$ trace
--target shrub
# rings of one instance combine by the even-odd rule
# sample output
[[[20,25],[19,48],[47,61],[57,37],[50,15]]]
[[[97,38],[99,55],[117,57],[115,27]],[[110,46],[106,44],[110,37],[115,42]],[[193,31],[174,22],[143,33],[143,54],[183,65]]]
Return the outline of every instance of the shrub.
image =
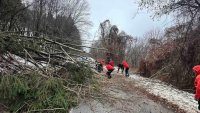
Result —
[[[93,72],[88,65],[87,65],[83,63],[74,64],[72,63],[68,63],[67,66],[67,70],[69,73],[69,78],[74,81],[80,84],[81,83],[83,83],[89,79],[91,79],[93,74]]]

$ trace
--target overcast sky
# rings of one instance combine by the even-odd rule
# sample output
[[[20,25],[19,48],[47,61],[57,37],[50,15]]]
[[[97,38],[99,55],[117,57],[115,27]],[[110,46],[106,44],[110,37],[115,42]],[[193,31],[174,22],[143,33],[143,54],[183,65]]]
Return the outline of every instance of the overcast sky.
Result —
[[[171,19],[170,21],[170,17],[163,17],[158,20],[159,19],[153,20],[150,16],[153,14],[149,14],[145,11],[139,11],[138,13],[138,8],[136,3],[136,0],[88,0],[90,5],[91,21],[93,22],[93,26],[91,30],[90,29],[91,37],[89,38],[93,38],[94,34],[98,29],[99,25],[99,23],[105,21],[103,20],[109,19],[113,25],[117,25],[120,30],[124,30],[127,34],[129,34],[133,36],[137,36],[142,37],[144,33],[154,28],[158,28],[162,29],[170,25]]]

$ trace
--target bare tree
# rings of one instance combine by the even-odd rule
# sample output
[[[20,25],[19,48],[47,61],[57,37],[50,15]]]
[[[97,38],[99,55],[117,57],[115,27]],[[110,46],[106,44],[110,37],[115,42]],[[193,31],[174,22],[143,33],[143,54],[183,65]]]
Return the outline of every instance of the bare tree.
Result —
[[[200,6],[200,1],[198,0],[170,0],[166,1],[162,0],[141,0],[139,3],[140,8],[146,8],[152,11],[154,11],[155,15],[161,16],[165,14],[167,14],[174,13],[176,16],[178,20],[182,20],[182,22],[190,22],[190,24],[194,25],[196,25],[192,23],[197,23],[199,22],[200,12],[199,14]]]
[[[127,47],[129,43],[132,39],[132,37],[124,32],[119,32],[119,30],[117,26],[115,25],[111,25],[110,21],[108,20],[106,20],[100,24],[99,31],[99,41],[95,43],[96,46],[103,47],[107,49],[109,51],[98,51],[99,53],[98,57],[103,58],[109,60],[110,58],[114,60],[117,63],[121,63],[121,61],[125,58],[126,52]],[[96,52],[94,51],[90,51],[94,54],[96,54]],[[97,55],[93,55],[96,56],[97,58]]]

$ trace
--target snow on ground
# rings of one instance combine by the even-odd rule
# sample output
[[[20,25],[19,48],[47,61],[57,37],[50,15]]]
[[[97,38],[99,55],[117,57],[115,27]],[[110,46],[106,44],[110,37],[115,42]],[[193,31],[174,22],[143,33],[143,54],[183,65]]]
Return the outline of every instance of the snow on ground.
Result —
[[[28,66],[34,68],[36,67],[34,64],[28,61],[25,61],[27,60],[23,58],[13,54],[11,54],[12,58],[13,58],[20,64],[25,65],[23,66]],[[48,62],[41,62],[38,64],[40,68],[44,68],[48,66],[47,63]],[[65,61],[68,62],[70,61]]]
[[[12,54],[11,55],[12,57],[21,64],[25,64],[23,65],[28,66],[35,67],[35,65],[33,63],[29,62],[22,58],[16,55]]]
[[[193,94],[183,91],[173,88],[173,87],[166,84],[158,80],[154,80],[152,79],[146,78],[136,75],[133,74],[129,76],[132,79],[136,82],[136,86],[138,86],[145,89],[146,90],[150,93],[156,96],[158,96],[164,99],[169,100],[167,101],[176,105],[180,108],[184,110],[189,113],[197,113],[198,109],[197,110],[198,102],[194,100],[194,94]]]

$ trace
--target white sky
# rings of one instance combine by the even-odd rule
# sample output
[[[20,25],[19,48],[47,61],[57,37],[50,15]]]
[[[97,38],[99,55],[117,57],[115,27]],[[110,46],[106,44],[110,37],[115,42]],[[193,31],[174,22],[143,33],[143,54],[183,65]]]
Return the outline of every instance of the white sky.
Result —
[[[90,31],[91,35],[90,39],[93,39],[95,33],[98,29],[100,22],[102,22],[107,19],[109,19],[113,25],[117,25],[120,30],[124,30],[129,35],[142,37],[144,33],[154,28],[158,28],[163,29],[166,27],[170,25],[171,21],[170,17],[163,17],[158,20],[158,19],[153,20],[150,16],[154,15],[153,14],[149,14],[145,11],[139,11],[138,13],[138,6],[137,8],[136,0],[88,0],[91,10],[91,21],[93,22],[93,26],[91,30]]]

